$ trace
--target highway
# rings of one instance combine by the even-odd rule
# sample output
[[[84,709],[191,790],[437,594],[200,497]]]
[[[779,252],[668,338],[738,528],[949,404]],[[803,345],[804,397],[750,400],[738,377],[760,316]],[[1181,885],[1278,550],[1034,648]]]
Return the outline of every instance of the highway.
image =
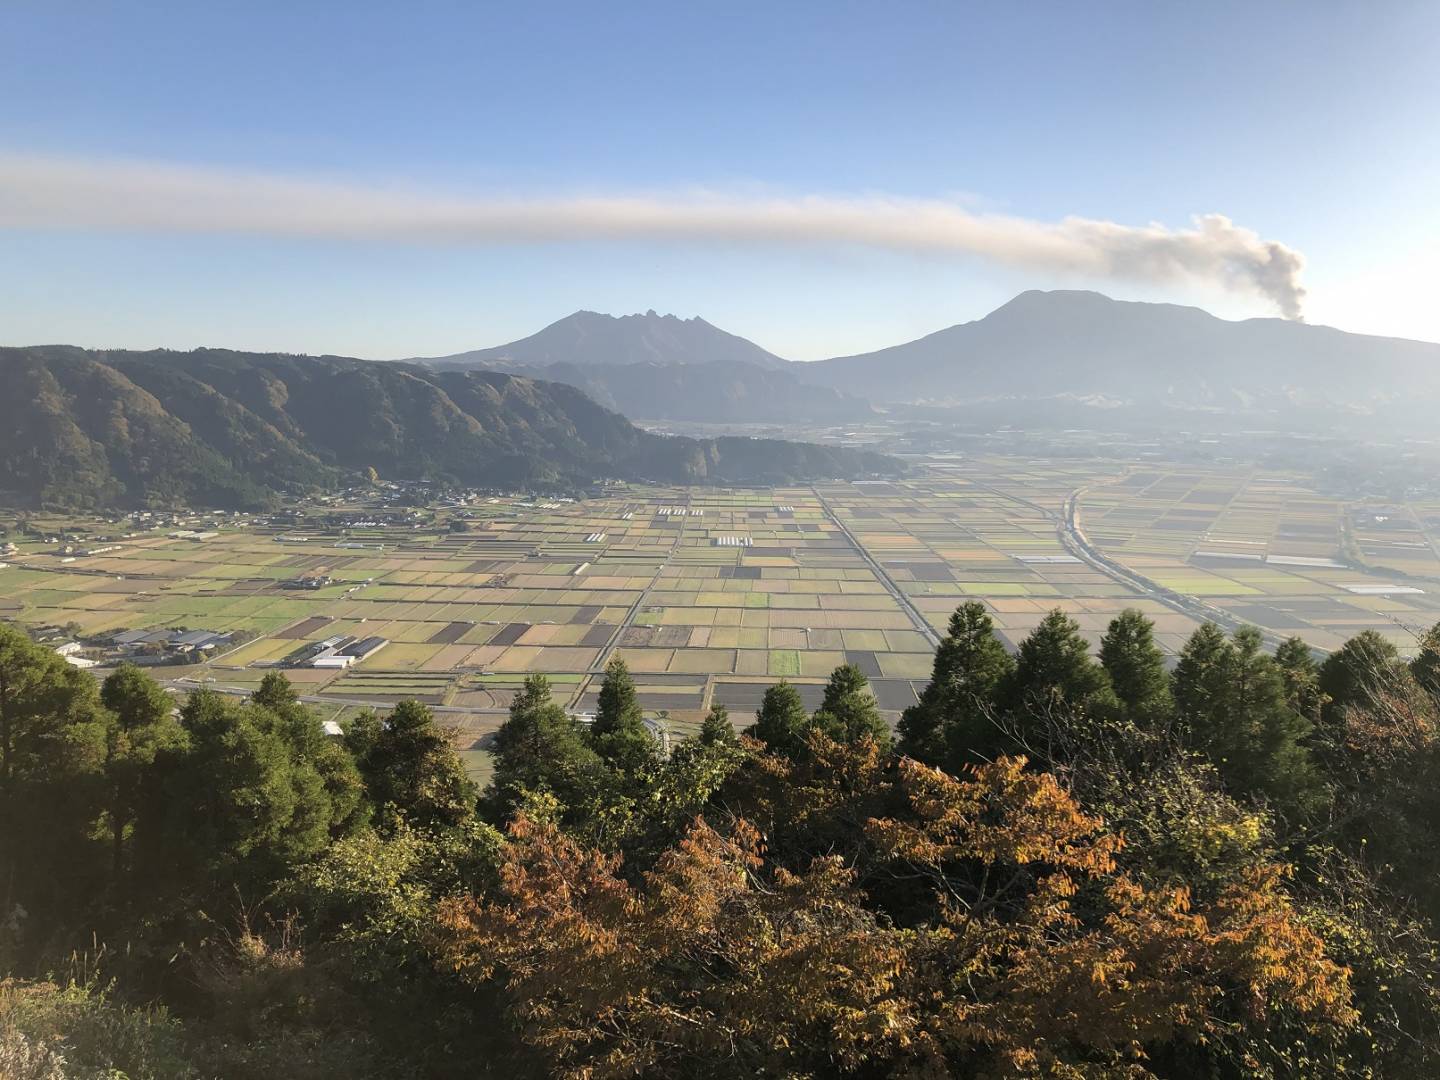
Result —
[[[1212,622],[1229,632],[1252,625],[1196,597],[1171,590],[1108,557],[1089,541],[1082,528],[1080,501],[1088,487],[1076,488],[1068,494],[1059,514],[1035,502],[986,483],[971,480],[974,486],[1031,509],[1055,523],[1058,539],[1067,552],[1097,571],[1151,599],[1200,622]],[[1287,639],[1257,626],[1266,647],[1273,650]]]
[[[1165,588],[1104,555],[1088,539],[1080,525],[1080,499],[1086,489],[1080,488],[1068,494],[1057,526],[1061,542],[1070,553],[1081,559],[1093,568],[1167,606],[1202,622],[1212,622],[1229,632],[1248,626],[1258,630],[1266,647],[1273,650],[1282,645],[1286,638],[1235,617],[1228,612],[1195,597]]]

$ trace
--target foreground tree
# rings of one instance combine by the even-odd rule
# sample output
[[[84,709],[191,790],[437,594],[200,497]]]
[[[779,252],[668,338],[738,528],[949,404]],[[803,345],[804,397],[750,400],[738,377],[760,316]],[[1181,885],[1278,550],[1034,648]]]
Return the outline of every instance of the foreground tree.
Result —
[[[1041,706],[1057,703],[1076,708],[1084,708],[1096,701],[1109,688],[1106,673],[1090,656],[1088,646],[1077,622],[1062,610],[1056,608],[1046,615],[1035,629],[1020,645],[1011,690],[1011,700],[1016,707]]]
[[[459,826],[474,817],[478,794],[429,709],[416,701],[401,701],[383,723],[373,723],[356,741],[365,748],[358,762],[371,802],[382,812],[398,812],[413,824],[424,826]]]
[[[202,904],[237,887],[244,891],[264,888],[282,875],[285,868],[322,850],[329,841],[333,810],[323,778],[276,726],[275,718],[255,705],[241,705],[219,694],[203,690],[192,693],[181,710],[181,722],[188,736],[184,750],[157,762],[164,790],[161,804],[141,844],[153,903],[165,893],[193,896]]]
[[[1319,683],[1319,669],[1312,650],[1300,637],[1292,637],[1281,644],[1275,655],[1275,661],[1284,682],[1286,702],[1290,709],[1306,719],[1312,725],[1319,723],[1326,700]]]
[[[1014,662],[994,633],[993,622],[984,604],[973,600],[958,607],[951,617],[946,634],[937,648],[930,681],[917,703],[904,711],[899,726],[899,752],[929,764],[957,768],[972,759],[971,750],[994,743],[999,690],[1013,674]]]
[[[1099,653],[1100,664],[1108,676],[1115,697],[1126,718],[1152,725],[1165,722],[1173,707],[1163,654],[1154,641],[1154,624],[1138,610],[1128,609],[1111,621],[1101,642]]]
[[[1205,624],[1193,634],[1182,651],[1174,675],[1174,696],[1181,723],[1189,740],[1217,769],[1229,791],[1240,798],[1264,796],[1288,813],[1302,816],[1314,812],[1323,799],[1320,777],[1305,743],[1312,726],[1289,705],[1285,680],[1277,664],[1263,652],[1260,633],[1252,627],[1241,628],[1228,641],[1214,624]]]
[[[158,754],[180,751],[188,737],[173,714],[174,707],[163,689],[136,666],[128,663],[120,665],[105,681],[101,689],[101,700],[109,714],[106,726],[103,772],[107,789],[107,811],[111,848],[112,882],[117,890],[123,890],[126,871],[127,838],[139,811],[143,788]]]
[[[1046,744],[1056,726],[1079,732],[1087,731],[1093,723],[1116,710],[1106,671],[1089,655],[1089,648],[1077,622],[1058,608],[1054,610],[1020,643],[1013,672],[1001,692],[1003,717],[990,742],[977,748],[981,759],[989,760],[1006,753],[1024,752],[1042,764],[1052,764],[1053,755]]]
[[[563,813],[578,813],[591,809],[602,785],[603,761],[587,742],[582,728],[552,697],[548,681],[543,675],[529,675],[511,703],[509,718],[495,736],[495,768],[489,797],[501,820],[506,820],[533,794],[543,792],[554,796]]]
[[[1355,1024],[1346,973],[1327,959],[1320,939],[1301,925],[1280,889],[1278,869],[1262,873],[1204,909],[1193,908],[1183,888],[1149,888],[1115,871],[1118,840],[1078,809],[1052,778],[1005,759],[962,781],[905,761],[893,794],[899,815],[869,822],[867,830],[879,858],[910,880],[929,882],[932,897],[898,925],[869,906],[854,867],[837,855],[821,855],[797,871],[772,864],[756,829],[739,820],[723,831],[697,820],[683,840],[635,880],[626,875],[620,858],[588,849],[553,827],[518,819],[502,854],[499,889],[489,898],[458,898],[442,904],[435,946],[445,966],[476,988],[500,982],[522,1036],[560,1077],[818,1075],[1144,1075],[1145,1060],[1179,1054],[1195,1072],[1207,1072],[1205,1045],[1244,1043],[1260,1063],[1267,1024],[1289,1016],[1325,1037]],[[1078,899],[1082,893],[1103,898],[1100,909]]]
[[[811,719],[811,726],[835,741],[851,743],[869,739],[882,749],[888,749],[892,743],[890,732],[879,712],[878,706],[865,675],[855,665],[845,664],[834,669],[827,683],[821,705]]]
[[[794,686],[783,679],[766,690],[754,724],[746,730],[745,734],[760,741],[773,753],[794,756],[803,749],[805,731],[810,721],[799,692]]]
[[[1421,691],[1394,644],[1376,632],[1368,630],[1351,638],[1338,650],[1329,655],[1319,669],[1319,689],[1327,698],[1322,719],[1333,734],[1343,729],[1345,712],[1350,709],[1371,710],[1400,699],[1417,702]]]
[[[79,916],[102,888],[111,868],[93,841],[106,800],[101,768],[106,752],[110,721],[99,702],[96,683],[90,675],[71,666],[52,651],[35,644],[15,627],[0,623],[0,911],[12,914],[0,918],[0,946],[18,944],[14,939],[26,929],[12,915],[18,908],[35,913],[48,912],[57,922]]]
[[[1440,621],[1419,637],[1417,654],[1410,663],[1411,674],[1421,688],[1440,706]]]
[[[270,728],[286,740],[296,757],[306,762],[320,774],[332,804],[331,832],[337,837],[349,834],[369,820],[372,809],[349,737],[338,739],[327,735],[320,720],[311,709],[301,702],[292,684],[282,672],[267,672],[249,701],[269,718]],[[357,742],[378,737],[382,725],[371,712],[352,722],[352,735]]]
[[[645,724],[633,681],[623,660],[617,656],[607,665],[599,696],[597,711],[590,732],[592,746],[605,762],[627,776],[636,777],[655,764],[657,753],[656,740]]]
[[[726,708],[722,703],[715,702],[708,711],[699,734],[699,740],[703,745],[710,746],[723,744],[732,746],[736,741],[736,734]]]

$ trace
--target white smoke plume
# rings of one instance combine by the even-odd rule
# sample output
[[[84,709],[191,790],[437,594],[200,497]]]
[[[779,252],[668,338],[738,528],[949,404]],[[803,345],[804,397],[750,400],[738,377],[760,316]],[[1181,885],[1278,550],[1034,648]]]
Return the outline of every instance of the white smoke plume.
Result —
[[[244,233],[478,246],[573,241],[635,240],[773,245],[856,245],[899,252],[971,255],[1000,263],[1080,276],[1158,283],[1191,280],[1264,297],[1287,318],[1300,319],[1305,292],[1299,282],[1303,256],[1215,213],[1195,217],[1190,228],[1172,229],[1155,223],[1139,227],[1075,217],[1051,223],[972,211],[947,201],[875,196],[738,197],[705,193],[687,195],[517,198],[449,195],[162,164],[0,155],[0,227]]]

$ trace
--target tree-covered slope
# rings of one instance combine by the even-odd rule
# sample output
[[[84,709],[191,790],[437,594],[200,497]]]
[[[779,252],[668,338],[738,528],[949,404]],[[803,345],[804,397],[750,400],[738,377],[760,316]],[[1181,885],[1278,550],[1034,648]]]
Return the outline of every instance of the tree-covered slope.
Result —
[[[6,351],[0,358],[0,489],[22,499],[63,506],[98,505],[144,501],[248,505],[262,501],[272,480],[263,473],[251,476],[154,397],[117,370],[74,348]]]
[[[189,352],[100,352],[56,346],[0,349],[0,490],[12,500],[58,507],[188,503],[226,507],[260,507],[278,493],[324,487],[373,467],[383,478],[505,485],[568,485],[610,476],[677,482],[778,482],[894,471],[898,464],[882,455],[797,444],[731,439],[700,441],[650,435],[570,386],[491,371],[437,371],[414,365],[213,350]]]

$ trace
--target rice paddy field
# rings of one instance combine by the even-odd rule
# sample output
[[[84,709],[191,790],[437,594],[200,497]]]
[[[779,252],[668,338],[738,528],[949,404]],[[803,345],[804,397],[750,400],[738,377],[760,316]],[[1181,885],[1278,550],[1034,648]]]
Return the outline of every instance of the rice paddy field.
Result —
[[[148,532],[72,558],[29,542],[0,569],[0,615],[32,625],[76,623],[82,636],[153,627],[248,631],[255,638],[198,666],[156,669],[158,674],[244,691],[307,645],[340,634],[384,637],[388,645],[349,669],[285,668],[301,693],[337,716],[410,697],[427,702],[477,739],[497,726],[515,688],[528,673],[547,673],[558,695],[579,711],[593,709],[604,664],[618,654],[634,673],[642,703],[682,736],[718,700],[740,721],[782,675],[814,706],[826,676],[839,663],[855,663],[869,676],[882,709],[894,719],[925,685],[934,646],[956,604],[972,598],[986,603],[1004,640],[1013,648],[1054,607],[1070,612],[1093,642],[1119,610],[1135,606],[1154,619],[1161,646],[1175,652],[1198,623],[1196,613],[1166,600],[1166,592],[1198,598],[1209,609],[1330,650],[1361,629],[1374,629],[1411,648],[1417,631],[1440,619],[1440,505],[1348,505],[1318,493],[1300,477],[1251,470],[1111,462],[968,458],[926,461],[908,480],[765,489],[628,487],[583,502],[502,504],[463,532],[397,526],[333,531],[230,526],[202,540]],[[1073,499],[1074,523],[1104,560],[1084,557],[1067,538],[1066,507]],[[285,588],[305,575],[332,579],[320,590]]]
[[[1048,612],[1058,607],[1070,614],[1094,643],[1111,620],[1128,606],[1143,610],[1156,624],[1157,638],[1165,648],[1176,650],[1197,624],[1134,587],[1088,565],[1063,545],[1057,523],[1067,495],[1083,485],[1118,475],[1119,469],[1102,464],[980,460],[951,463],[932,463],[925,476],[901,482],[835,485],[819,489],[837,518],[937,632],[942,632],[955,606],[969,599],[984,600],[1001,637],[1013,650]]]
[[[1439,507],[1420,505],[1348,505],[1319,493],[1301,477],[1247,469],[1161,469],[1130,467],[1120,476],[1094,483],[1081,494],[1081,525],[1090,541],[1110,557],[1161,586],[1195,597],[1239,620],[1287,636],[1298,635],[1319,649],[1332,650],[1357,633],[1373,629],[1413,653],[1417,635],[1440,619]]]

